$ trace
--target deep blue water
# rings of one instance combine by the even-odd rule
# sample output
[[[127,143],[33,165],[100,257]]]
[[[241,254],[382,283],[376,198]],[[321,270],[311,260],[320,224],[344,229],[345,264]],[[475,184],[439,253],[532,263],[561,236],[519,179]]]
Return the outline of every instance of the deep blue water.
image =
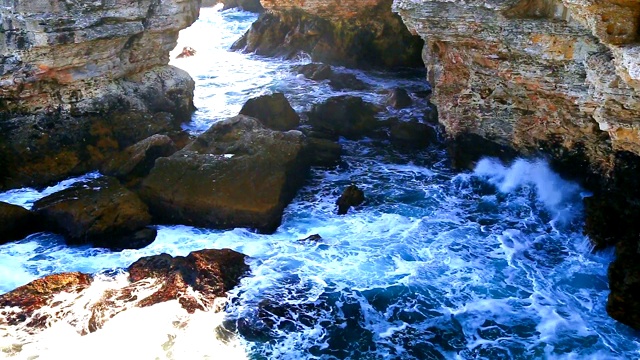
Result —
[[[274,235],[258,235],[242,229],[221,231],[180,226],[160,227],[157,240],[147,248],[114,253],[106,250],[66,246],[60,236],[40,233],[21,241],[0,246],[0,292],[5,292],[41,276],[62,271],[103,273],[86,296],[67,300],[63,324],[52,324],[52,331],[30,334],[29,329],[0,324],[0,358],[140,358],[180,359],[211,358],[296,359],[639,359],[638,333],[610,319],[604,310],[608,291],[606,270],[613,257],[611,252],[592,254],[588,239],[582,235],[584,215],[580,199],[587,195],[578,185],[562,180],[540,160],[519,160],[509,166],[485,158],[473,172],[459,174],[448,168],[443,151],[436,147],[418,151],[401,150],[383,141],[365,139],[358,142],[341,140],[345,152],[343,164],[334,169],[314,169],[308,183],[286,210],[282,226]],[[386,90],[399,85],[415,92],[426,88],[423,72],[385,73],[349,71],[373,87],[370,91],[335,92],[326,84],[309,81],[291,71],[292,66],[310,61],[303,53],[293,62],[226,51],[256,17],[246,12],[203,9],[199,22],[182,33],[178,50],[189,44],[199,52],[194,58],[175,60],[173,64],[189,71],[197,82],[196,105],[199,109],[187,129],[197,134],[214,122],[236,114],[248,98],[276,91],[284,92],[298,112],[333,95],[351,93],[381,105]],[[103,329],[84,337],[77,334],[86,327],[87,311],[103,289],[123,286],[127,274],[113,275],[140,257],[164,252],[183,256],[196,249],[229,247],[250,256],[251,274],[231,293],[222,313],[185,314],[170,305],[128,310],[112,319]],[[353,182],[365,191],[366,203],[344,216],[337,216],[334,203],[342,190]],[[23,189],[1,194],[0,199],[26,206],[46,193]],[[390,109],[380,116],[421,117],[427,104],[417,98],[415,107],[399,111]],[[320,242],[297,241],[313,234],[322,235]],[[73,339],[75,346],[67,347],[62,339]]]

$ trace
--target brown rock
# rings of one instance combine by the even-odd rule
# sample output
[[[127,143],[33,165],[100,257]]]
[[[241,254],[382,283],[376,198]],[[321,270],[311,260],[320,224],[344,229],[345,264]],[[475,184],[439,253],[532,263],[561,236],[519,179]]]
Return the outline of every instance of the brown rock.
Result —
[[[3,244],[12,240],[18,240],[23,238],[30,234],[40,231],[42,227],[38,218],[34,213],[20,206],[0,202],[0,244]]]
[[[341,161],[342,147],[338,142],[326,139],[309,137],[306,141],[306,151],[311,165],[329,167],[337,165]]]
[[[136,195],[122,186],[115,178],[103,177],[85,183],[77,184],[69,188],[41,199],[34,204],[34,211],[41,215],[51,229],[64,235],[68,243],[73,244],[91,243],[98,246],[117,248],[130,247],[122,243],[118,238],[131,236],[151,223],[151,219],[147,207]]]
[[[372,104],[363,101],[360,97],[348,96],[339,96],[330,98],[324,103],[314,105],[308,115],[310,123],[316,131],[327,132],[339,136],[343,136],[350,139],[356,139],[371,133],[379,127],[379,124],[375,117],[376,109]]]
[[[349,185],[335,203],[338,205],[338,215],[343,215],[347,214],[348,210],[352,207],[360,205],[364,202],[365,198],[364,196],[364,192],[355,185]]]
[[[207,249],[190,253],[187,257],[174,257],[164,254],[141,258],[129,267],[130,281],[135,282],[147,279],[157,279],[161,284],[160,290],[138,302],[138,306],[149,306],[161,302],[178,299],[183,307],[192,314],[196,309],[204,310],[200,301],[203,299],[210,302],[217,297],[225,296],[227,292],[239,284],[240,279],[250,271],[249,266],[245,262],[246,255],[228,249],[216,250]],[[200,298],[196,299],[189,290],[189,288],[197,292]]]
[[[262,124],[271,129],[281,131],[286,131],[294,129],[298,127],[300,122],[300,118],[282,93],[276,93],[269,95],[265,95],[250,99],[245,103],[240,112],[240,114],[258,119]]]
[[[308,164],[303,152],[304,136],[298,131],[279,132],[267,129],[255,119],[241,115],[217,123],[182,150],[167,158],[159,158],[151,172],[142,183],[140,193],[149,205],[154,216],[160,222],[219,228],[247,227],[257,229],[262,232],[273,232],[279,226],[284,208],[292,199],[306,176]]]
[[[176,58],[181,58],[192,57],[196,55],[197,51],[191,47],[187,46],[185,47],[183,47],[183,49],[180,54],[177,55]]]
[[[391,106],[397,109],[407,108],[413,104],[413,100],[406,90],[402,88],[395,88],[389,92],[386,101],[387,105]]]
[[[435,129],[429,125],[413,121],[409,122],[403,121],[396,121],[390,128],[390,136],[392,141],[396,144],[407,147],[424,147],[437,142],[437,133]]]
[[[28,327],[44,327],[49,315],[42,315],[31,317],[35,312],[44,306],[56,295],[62,292],[78,292],[88,287],[92,281],[92,276],[77,272],[72,273],[64,273],[51,275],[38,279],[0,296],[0,308],[11,307],[19,308],[16,310],[8,310],[2,312],[2,316],[9,325],[14,325],[29,320]]]

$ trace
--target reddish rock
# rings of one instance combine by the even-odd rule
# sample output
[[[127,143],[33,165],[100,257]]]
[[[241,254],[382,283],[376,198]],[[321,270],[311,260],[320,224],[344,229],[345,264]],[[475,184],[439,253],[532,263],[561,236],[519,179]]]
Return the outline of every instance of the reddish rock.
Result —
[[[176,58],[183,58],[195,56],[197,52],[192,47],[186,46],[187,47],[183,47],[183,49],[180,54],[177,55]]]
[[[227,291],[238,285],[241,278],[249,272],[249,266],[245,264],[246,255],[228,249],[214,250],[207,249],[194,252],[185,257],[178,256],[174,257],[164,254],[141,258],[129,267],[130,281],[135,282],[146,279],[157,279],[162,287],[156,292],[140,301],[137,306],[147,306],[166,301],[177,299],[185,309],[191,313],[197,310],[204,310],[201,304],[202,300],[210,302],[217,297],[225,296]],[[199,297],[195,298],[189,290],[189,288],[197,292]]]

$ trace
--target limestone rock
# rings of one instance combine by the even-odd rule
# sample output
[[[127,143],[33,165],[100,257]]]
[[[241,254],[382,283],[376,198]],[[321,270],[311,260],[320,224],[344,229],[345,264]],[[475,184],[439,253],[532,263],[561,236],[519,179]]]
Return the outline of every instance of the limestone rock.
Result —
[[[219,228],[249,227],[263,232],[273,232],[280,224],[284,208],[292,199],[305,178],[308,167],[304,152],[304,135],[297,131],[280,132],[267,129],[255,119],[240,115],[215,124],[183,149],[167,158],[158,158],[155,166],[141,184],[141,194],[148,204],[155,218],[160,222]]]
[[[120,241],[121,237],[135,237],[134,234],[150,224],[151,220],[147,207],[135,194],[125,188],[114,178],[102,177],[85,183],[81,183],[38,200],[34,205],[34,211],[40,214],[53,231],[62,233],[69,244],[80,244],[91,243],[95,245],[119,249],[133,247]],[[147,238],[151,236],[155,237],[155,233],[144,232],[138,235]],[[136,243],[149,244],[148,239]]]
[[[357,139],[367,135],[379,128],[380,124],[375,118],[376,110],[373,104],[363,101],[361,98],[348,95],[332,97],[323,103],[314,105],[308,115],[310,124],[318,131],[325,132],[338,136],[343,136],[350,139]]]
[[[280,131],[285,131],[292,130],[298,127],[300,123],[300,118],[282,93],[275,93],[270,95],[265,95],[250,99],[242,107],[240,114],[258,119],[262,124],[269,128]]]
[[[240,41],[232,47],[267,56],[291,58],[302,52],[309,54],[314,61],[362,68],[371,67],[413,67],[422,66],[420,59],[422,41],[409,33],[397,16],[390,11],[392,0],[307,1],[297,0],[291,1],[261,0],[262,6],[267,10],[252,26]]]
[[[0,202],[0,244],[3,244],[9,241],[22,239],[28,235],[36,232],[41,229],[41,225],[34,213],[20,206]]]

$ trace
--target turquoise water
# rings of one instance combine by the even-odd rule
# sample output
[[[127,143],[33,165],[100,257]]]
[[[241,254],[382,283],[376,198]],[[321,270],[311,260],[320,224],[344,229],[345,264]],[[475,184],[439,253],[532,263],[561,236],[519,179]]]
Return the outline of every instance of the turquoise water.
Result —
[[[639,334],[609,318],[604,310],[608,292],[606,270],[614,255],[610,252],[592,254],[588,239],[582,235],[584,215],[580,199],[587,195],[578,185],[562,180],[541,160],[519,160],[509,166],[485,158],[473,172],[459,174],[448,168],[443,151],[435,147],[419,151],[398,150],[384,141],[366,139],[358,142],[341,140],[345,152],[343,164],[334,169],[313,169],[310,180],[287,209],[282,225],[274,235],[258,235],[243,229],[221,231],[180,226],[160,227],[157,240],[145,249],[118,252],[65,245],[60,236],[40,233],[18,242],[0,246],[0,292],[5,292],[41,276],[62,271],[80,271],[103,274],[92,288],[121,286],[125,268],[140,257],[165,252],[178,256],[203,248],[232,248],[250,256],[251,274],[232,292],[219,317],[206,313],[187,314],[165,305],[126,311],[109,321],[104,329],[83,337],[78,333],[86,327],[87,307],[93,300],[71,299],[63,319],[67,327],[51,326],[55,331],[34,332],[0,323],[0,357],[38,358],[141,358],[181,359],[208,358],[305,359],[632,359],[640,358]],[[368,92],[339,92],[296,75],[290,67],[310,60],[303,54],[291,62],[226,51],[256,17],[246,12],[203,9],[199,22],[181,33],[179,49],[188,44],[198,51],[197,57],[173,61],[175,65],[187,69],[197,81],[196,105],[199,109],[187,129],[198,134],[213,122],[236,114],[247,98],[282,90],[299,112],[331,96],[348,93],[382,104],[385,90],[399,85],[414,91],[426,88],[421,71],[392,74],[350,71],[373,87]],[[365,191],[366,202],[345,216],[336,216],[335,201],[343,189],[354,182]],[[0,199],[28,207],[36,199],[80,178],[41,193],[26,188],[0,195]],[[387,109],[381,116],[420,117],[426,104],[418,100],[415,107],[403,110]],[[314,233],[323,236],[319,242],[298,241]],[[63,346],[62,338],[74,340],[75,347]],[[131,350],[126,350],[131,337],[136,339]]]

